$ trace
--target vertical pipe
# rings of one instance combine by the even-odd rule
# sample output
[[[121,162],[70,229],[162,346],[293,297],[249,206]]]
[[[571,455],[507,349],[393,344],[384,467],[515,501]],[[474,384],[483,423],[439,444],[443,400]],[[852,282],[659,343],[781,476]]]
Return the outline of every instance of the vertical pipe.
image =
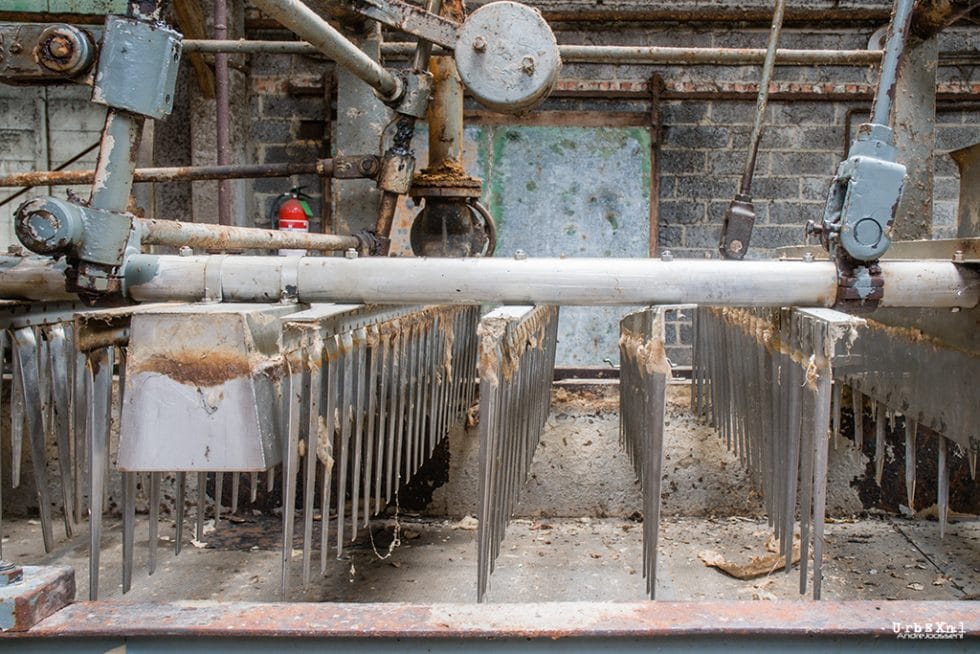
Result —
[[[907,35],[909,30],[914,0],[896,0],[881,63],[878,86],[876,91],[872,110],[871,123],[889,126],[891,111],[897,79],[898,68],[904,49]]]
[[[107,113],[89,203],[92,208],[113,211],[125,211],[128,205],[142,132],[144,117],[111,109]]]
[[[230,161],[230,150],[229,133],[230,111],[228,54],[220,52],[215,54],[216,125],[217,165],[228,165]],[[218,220],[221,225],[231,225],[231,192],[229,180],[218,180]],[[226,40],[228,31],[227,26],[227,0],[214,0],[214,39],[219,40]]]

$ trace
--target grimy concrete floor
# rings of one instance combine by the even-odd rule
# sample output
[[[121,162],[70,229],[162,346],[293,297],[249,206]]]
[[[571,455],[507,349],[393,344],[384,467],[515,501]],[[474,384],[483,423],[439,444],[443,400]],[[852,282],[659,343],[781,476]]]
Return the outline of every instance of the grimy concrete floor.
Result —
[[[615,402],[606,394],[585,396],[558,393],[517,512],[508,529],[486,599],[491,602],[570,601],[627,601],[644,599],[642,572],[642,523],[636,510],[640,505],[628,462],[619,451]],[[798,567],[743,582],[704,565],[699,555],[710,550],[741,564],[764,554],[770,531],[749,479],[712,430],[694,420],[687,411],[686,388],[671,388],[665,449],[664,516],[659,539],[658,598],[676,600],[727,599],[759,600],[800,599]],[[290,563],[291,601],[473,602],[476,595],[476,535],[474,519],[461,517],[475,510],[474,430],[452,436],[449,483],[438,489],[427,513],[384,517],[371,523],[374,547],[364,528],[339,559],[331,547],[324,576],[320,576],[319,551],[314,547],[310,586],[302,588],[301,516],[297,515],[296,539]],[[826,526],[824,598],[833,599],[972,599],[980,595],[980,522],[952,523],[941,541],[936,522],[890,516],[854,517],[848,513],[848,470],[863,469],[854,452],[840,451],[835,475],[839,477],[840,505],[828,502],[830,520]],[[148,534],[146,514],[138,515],[133,590],[121,594],[121,533],[119,517],[106,516],[100,591],[100,599],[151,600],[278,601],[281,564],[279,516],[244,507],[233,522],[209,523],[202,543],[192,543],[194,511],[190,507],[181,556],[173,555],[174,523],[170,517],[161,517],[157,571],[147,576]],[[64,563],[75,568],[79,599],[88,598],[88,529],[82,524],[73,540],[61,540],[52,554],[41,553],[40,525],[34,520],[4,518],[3,558],[23,564]],[[397,524],[401,544],[386,556]],[[63,532],[56,520],[55,537]]]

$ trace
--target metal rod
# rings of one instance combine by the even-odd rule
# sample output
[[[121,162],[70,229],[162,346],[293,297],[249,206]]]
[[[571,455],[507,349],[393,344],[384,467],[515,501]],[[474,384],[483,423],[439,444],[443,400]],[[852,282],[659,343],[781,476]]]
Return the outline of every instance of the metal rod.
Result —
[[[351,248],[360,249],[362,241],[355,236],[318,234],[207,224],[148,219],[139,219],[135,221],[140,227],[141,243],[145,245],[165,245],[175,247],[184,246],[203,249],[296,249],[320,251],[339,251]]]
[[[914,0],[896,0],[881,63],[878,85],[872,109],[871,122],[876,124],[889,125],[900,60],[905,48],[905,43],[909,30]]]
[[[233,179],[288,177],[294,175],[316,174],[326,177],[333,176],[333,159],[324,159],[315,162],[307,163],[291,163],[164,167],[139,168],[134,170],[133,183],[193,181]],[[0,177],[0,188],[23,186],[52,186],[84,184],[94,182],[96,170],[67,171],[55,170],[17,173]]]
[[[228,53],[218,52],[215,56],[215,85],[217,165],[222,166],[230,164],[230,138],[229,134],[230,110]],[[227,180],[220,180],[218,184],[218,221],[220,225],[231,225],[231,189]],[[215,40],[227,40],[227,0],[214,0],[213,11],[214,24],[213,31]]]
[[[110,109],[107,114],[101,140],[98,160],[92,182],[92,189],[89,203],[92,208],[113,211],[125,211],[128,204],[144,121],[144,117]]]
[[[697,64],[718,65],[745,64],[762,64],[766,57],[766,50],[759,48],[717,48],[638,46],[559,45],[562,62],[589,64],[662,64],[673,63],[687,65]],[[320,51],[312,44],[302,41],[237,40],[221,41],[183,40],[183,51],[188,52],[217,53],[221,52],[251,54],[258,53],[314,55]],[[876,64],[881,60],[882,50],[845,50],[779,49],[776,54],[780,65],[817,65],[864,66]],[[414,53],[416,44],[407,42],[385,42],[380,49],[383,57],[411,57]],[[432,54],[441,56],[451,54],[448,50],[435,45]]]
[[[762,133],[769,92],[769,83],[772,77],[777,55],[777,50],[785,9],[785,0],[776,0],[767,51],[760,78],[755,117],[748,150],[749,152],[743,172],[740,185],[740,195],[750,195],[753,175],[756,163],[758,147]]]
[[[310,43],[319,51],[332,59],[386,97],[392,97],[398,93],[400,85],[395,76],[363,52],[304,3],[298,0],[256,0],[253,4]]]

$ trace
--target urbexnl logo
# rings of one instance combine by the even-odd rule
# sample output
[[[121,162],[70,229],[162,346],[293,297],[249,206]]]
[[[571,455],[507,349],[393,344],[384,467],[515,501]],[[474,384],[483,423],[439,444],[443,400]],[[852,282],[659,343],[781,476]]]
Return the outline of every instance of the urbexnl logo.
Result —
[[[965,634],[964,622],[954,623],[940,622],[929,622],[922,624],[916,622],[910,623],[893,622],[893,631],[897,639],[921,640],[934,639],[938,640],[963,639]]]

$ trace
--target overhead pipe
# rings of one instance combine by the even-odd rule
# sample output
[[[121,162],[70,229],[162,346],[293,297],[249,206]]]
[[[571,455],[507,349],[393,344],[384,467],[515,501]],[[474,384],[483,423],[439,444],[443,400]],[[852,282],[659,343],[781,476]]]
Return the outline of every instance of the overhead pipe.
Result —
[[[253,4],[312,45],[316,50],[332,59],[376,90],[383,98],[394,98],[400,93],[401,85],[395,75],[376,62],[304,3],[299,0],[254,0]]]
[[[148,219],[135,219],[134,223],[140,228],[140,243],[147,245],[160,245],[201,249],[292,249],[331,252],[352,249],[359,250],[363,245],[358,236],[309,233],[172,221]]]
[[[477,303],[586,305],[633,305],[689,303],[730,306],[834,306],[837,292],[837,271],[834,264],[826,261],[749,261],[558,258],[467,258],[463,259],[212,256],[139,255],[128,258],[125,268],[127,296],[136,301],[197,301],[210,297],[220,279],[220,297],[227,301],[254,302],[276,300],[287,294],[305,302],[340,302],[394,304],[431,303]],[[881,307],[972,308],[980,304],[980,271],[947,261],[881,261],[885,290]],[[0,297],[11,299],[48,300],[71,298],[64,290],[65,264],[46,257],[0,257]]]
[[[692,64],[725,65],[760,64],[766,59],[767,50],[758,48],[715,48],[693,47],[584,45],[567,45],[558,45],[562,61],[568,63],[601,64]],[[313,55],[321,52],[318,48],[304,41],[238,40],[217,41],[211,40],[184,40],[183,47],[186,52],[255,54],[260,53]],[[882,50],[779,49],[776,54],[780,65],[816,65],[865,66],[880,63]],[[411,57],[414,53],[416,44],[405,42],[386,42],[381,45],[381,55],[387,57]],[[450,51],[435,45],[431,53],[438,55],[451,55]]]

